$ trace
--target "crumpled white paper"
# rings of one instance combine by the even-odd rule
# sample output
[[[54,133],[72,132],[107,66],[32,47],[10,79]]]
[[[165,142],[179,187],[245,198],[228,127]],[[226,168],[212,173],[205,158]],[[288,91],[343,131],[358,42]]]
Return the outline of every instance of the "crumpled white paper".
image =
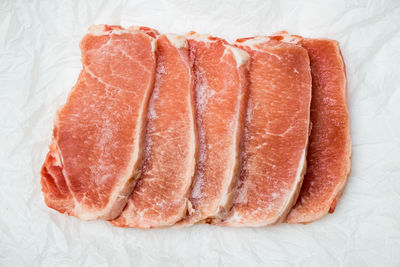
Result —
[[[400,10],[400,1],[255,1],[172,0],[108,1],[58,1],[2,0],[0,4],[0,266],[182,266],[390,266],[400,266]],[[334,214],[308,225],[283,225],[254,229],[234,229],[204,225],[181,229],[158,229],[152,230],[120,229],[101,221],[87,222],[52,211],[44,203],[41,191],[39,171],[47,151],[57,108],[66,101],[66,96],[75,82],[81,67],[79,43],[89,26],[98,23],[133,25],[144,25],[157,28],[161,32],[183,33],[192,30],[224,37],[231,41],[238,37],[267,34],[283,30],[309,37],[328,37],[339,41],[347,67],[348,81],[348,99],[351,117],[351,133],[353,144],[353,167],[347,188]]]

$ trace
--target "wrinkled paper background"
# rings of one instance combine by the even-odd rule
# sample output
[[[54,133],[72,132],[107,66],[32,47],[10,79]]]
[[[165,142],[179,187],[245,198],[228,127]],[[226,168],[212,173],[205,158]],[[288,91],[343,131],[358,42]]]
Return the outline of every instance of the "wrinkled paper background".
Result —
[[[400,266],[400,34],[400,1],[221,1],[151,0],[129,1],[57,1],[1,0],[0,5],[0,266],[203,266]],[[46,207],[41,192],[39,171],[48,148],[56,109],[65,102],[68,93],[75,82],[81,67],[79,42],[91,24],[98,23],[133,25],[146,25],[167,32],[184,33],[191,30],[219,35],[231,41],[238,37],[267,34],[282,30],[310,37],[327,37],[339,40],[347,66],[348,80],[348,100],[351,117],[351,133],[353,144],[353,168],[346,191],[334,214],[309,225],[281,225],[256,229],[231,229],[204,225],[181,229],[158,229],[146,231],[111,227],[108,223],[100,221],[87,222],[60,214]]]

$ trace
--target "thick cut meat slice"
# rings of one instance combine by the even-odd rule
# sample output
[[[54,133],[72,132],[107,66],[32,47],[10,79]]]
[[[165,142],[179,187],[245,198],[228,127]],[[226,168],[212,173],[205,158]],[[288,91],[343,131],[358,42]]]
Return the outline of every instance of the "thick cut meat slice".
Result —
[[[192,33],[188,35],[188,40],[195,73],[196,116],[199,141],[199,152],[198,163],[190,198],[191,206],[187,217],[181,223],[185,225],[191,224],[216,216],[230,205],[233,186],[237,180],[239,165],[239,152],[243,127],[243,116],[247,99],[247,69],[249,57],[247,53],[228,44],[223,39]]]
[[[193,87],[194,83],[192,75],[187,42],[185,37],[172,35],[158,37],[157,64],[155,87],[150,100],[145,147],[144,162],[141,178],[131,195],[126,207],[120,216],[111,223],[118,226],[148,228],[172,225],[179,220],[186,214],[188,202],[188,195],[194,174],[196,161],[196,141]]]
[[[349,126],[349,117],[346,100],[346,80],[345,67],[338,43],[332,40],[304,39],[298,37],[292,38],[291,42],[297,42],[307,49],[310,59],[313,83],[312,88],[311,117],[312,129],[309,141],[307,160],[307,169],[303,184],[296,204],[286,220],[290,223],[307,223],[319,219],[329,212],[333,212],[337,203],[343,192],[350,172],[351,164],[351,144]],[[283,39],[290,40],[290,38]]]
[[[238,45],[248,51],[251,56],[249,99],[245,129],[243,156],[243,165],[232,208],[221,224],[229,226],[261,226],[273,224],[284,220],[286,216],[296,199],[302,182],[305,169],[305,160],[309,129],[309,112],[311,96],[311,77],[308,54],[306,50],[299,46],[280,42],[262,37],[247,38],[238,40]]]
[[[97,25],[90,28],[90,33],[83,38],[81,45],[83,69],[75,86],[72,90],[65,105],[57,113],[50,150],[42,167],[42,190],[48,206],[64,213],[85,219],[112,219],[119,215],[125,205],[139,174],[145,113],[149,96],[153,87],[155,68],[155,40],[143,31],[135,30],[125,30],[118,26]]]

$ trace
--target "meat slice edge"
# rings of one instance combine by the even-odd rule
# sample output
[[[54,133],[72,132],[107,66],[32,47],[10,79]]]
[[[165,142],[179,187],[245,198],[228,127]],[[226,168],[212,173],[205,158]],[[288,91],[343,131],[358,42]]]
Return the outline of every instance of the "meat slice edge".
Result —
[[[251,55],[249,98],[245,128],[245,135],[241,175],[236,191],[232,208],[219,225],[239,227],[272,225],[285,219],[292,206],[295,202],[299,192],[305,171],[305,163],[309,129],[309,112],[311,97],[311,76],[307,51],[299,46],[276,41],[266,37],[252,37],[254,38],[239,39],[236,44],[244,49]]]
[[[329,213],[333,212],[345,188],[351,168],[351,145],[349,119],[347,103],[346,74],[344,61],[337,41],[326,39],[313,39],[290,35],[285,32],[274,35],[282,41],[296,43],[307,49],[310,59],[313,83],[312,89],[311,116],[312,129],[309,139],[307,162],[307,169],[302,187],[297,202],[288,216],[287,223],[308,223],[319,219]]]
[[[197,168],[191,191],[188,215],[178,225],[190,225],[195,223],[208,221],[212,218],[217,218],[231,206],[232,190],[237,180],[239,169],[239,148],[241,144],[243,125],[243,117],[247,100],[248,76],[247,78],[249,56],[245,51],[230,45],[222,39],[206,35],[201,35],[193,32],[188,34],[188,39],[195,76],[196,115],[199,143],[199,152]]]
[[[140,170],[144,120],[144,116],[149,96],[153,87],[155,67],[155,40],[146,33],[136,30],[126,30],[119,26],[97,25],[91,27],[81,43],[83,69],[76,84],[70,93],[66,104],[57,111],[50,150],[42,167],[42,189],[46,204],[60,212],[87,220],[98,219],[112,219],[120,214],[134,186]]]
[[[189,56],[187,39],[183,36],[169,34],[160,36],[157,41],[158,46],[157,55],[157,67],[155,85],[150,101],[147,119],[147,127],[144,160],[141,178],[131,195],[127,205],[121,215],[110,223],[116,226],[146,228],[163,227],[175,224],[179,220],[186,214],[188,203],[188,196],[195,170],[197,142],[195,123],[194,104],[194,84]]]

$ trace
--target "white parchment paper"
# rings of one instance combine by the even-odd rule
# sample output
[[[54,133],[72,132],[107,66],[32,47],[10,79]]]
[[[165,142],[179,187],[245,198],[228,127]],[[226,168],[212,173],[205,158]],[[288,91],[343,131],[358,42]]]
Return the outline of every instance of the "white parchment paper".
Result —
[[[265,1],[257,0],[221,1],[205,0],[201,1],[171,0],[108,1],[2,0],[0,4],[0,266],[246,266],[400,266],[400,1],[288,1]],[[334,214],[309,225],[279,225],[267,228],[251,229],[232,229],[204,225],[181,229],[136,230],[111,227],[108,223],[99,221],[87,222],[55,212],[45,206],[41,192],[39,171],[48,148],[56,110],[64,102],[80,71],[80,59],[79,42],[89,26],[98,23],[151,26],[162,32],[184,33],[191,30],[218,35],[231,41],[239,37],[268,34],[283,30],[309,37],[327,37],[339,40],[347,66],[348,82],[348,99],[351,117],[351,132],[353,144],[353,167],[347,188]]]

